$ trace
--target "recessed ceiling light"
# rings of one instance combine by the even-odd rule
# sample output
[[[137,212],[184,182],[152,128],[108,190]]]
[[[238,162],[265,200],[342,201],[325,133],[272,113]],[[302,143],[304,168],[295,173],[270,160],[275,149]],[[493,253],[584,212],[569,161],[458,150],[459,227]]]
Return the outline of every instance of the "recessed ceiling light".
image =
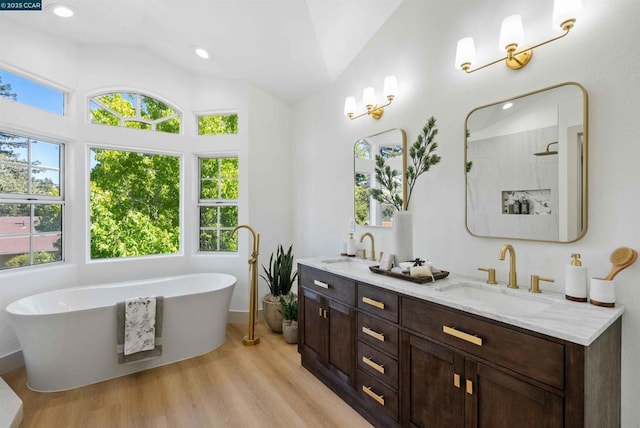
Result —
[[[195,52],[200,58],[207,59],[209,58],[209,54],[205,49],[201,48],[197,48],[196,47]]]
[[[70,8],[66,6],[58,4],[53,4],[49,6],[48,5],[47,9],[57,16],[65,18],[71,17],[74,15],[74,11]]]
[[[505,103],[502,108],[504,110],[506,110],[512,107],[513,105],[513,103],[509,102],[507,103]]]

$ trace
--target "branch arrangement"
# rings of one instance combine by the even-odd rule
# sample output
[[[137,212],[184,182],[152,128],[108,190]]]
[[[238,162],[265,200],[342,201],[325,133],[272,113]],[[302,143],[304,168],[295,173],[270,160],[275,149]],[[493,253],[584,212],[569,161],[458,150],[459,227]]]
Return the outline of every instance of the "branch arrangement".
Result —
[[[408,157],[411,161],[411,165],[407,166],[406,172],[403,178],[406,180],[408,192],[406,201],[403,201],[402,194],[402,183],[400,179],[401,173],[387,165],[384,158],[380,155],[376,155],[375,175],[379,188],[370,189],[370,194],[377,202],[392,205],[397,211],[408,210],[410,201],[417,179],[434,165],[438,164],[442,158],[434,152],[438,147],[438,143],[434,140],[438,133],[436,126],[436,119],[432,116],[427,121],[423,128],[421,133],[410,147],[408,151]]]

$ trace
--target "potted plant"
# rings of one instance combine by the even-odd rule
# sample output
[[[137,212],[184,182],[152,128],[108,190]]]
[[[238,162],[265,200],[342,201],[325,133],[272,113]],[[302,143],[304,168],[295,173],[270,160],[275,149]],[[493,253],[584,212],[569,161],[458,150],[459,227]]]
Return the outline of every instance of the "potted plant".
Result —
[[[280,308],[279,310],[283,318],[282,327],[283,334],[285,341],[289,344],[296,344],[298,340],[298,324],[297,320],[298,314],[298,304],[297,297],[292,291],[287,297],[283,296],[280,296]]]
[[[260,275],[266,282],[271,292],[263,297],[263,312],[265,320],[272,331],[278,333],[282,333],[282,316],[279,310],[280,298],[289,294],[297,276],[297,271],[294,271],[294,258],[291,245],[286,253],[281,245],[279,245],[276,254],[272,253],[270,258],[268,271],[263,264],[264,275]]]

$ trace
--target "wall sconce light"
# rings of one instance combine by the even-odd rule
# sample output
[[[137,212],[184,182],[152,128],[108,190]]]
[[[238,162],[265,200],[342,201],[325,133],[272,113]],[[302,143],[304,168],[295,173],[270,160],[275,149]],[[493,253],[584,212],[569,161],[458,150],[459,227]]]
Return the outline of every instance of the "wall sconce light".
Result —
[[[467,73],[471,73],[495,64],[504,60],[509,69],[517,70],[527,65],[531,58],[534,49],[557,40],[567,35],[573,27],[582,8],[581,0],[554,0],[553,23],[554,28],[559,26],[565,33],[530,47],[523,45],[524,35],[521,16],[513,15],[504,19],[502,23],[499,41],[499,50],[505,50],[507,55],[499,59],[479,67],[471,69],[472,64],[476,61],[474,42],[471,37],[464,38],[458,41],[456,53],[455,67],[463,70]]]
[[[345,99],[344,114],[352,120],[363,116],[368,115],[377,120],[384,114],[384,108],[390,105],[394,99],[397,93],[397,80],[395,76],[386,76],[384,82],[384,87],[383,89],[384,95],[388,101],[387,103],[379,106],[376,103],[375,89],[372,87],[365,87],[363,94],[363,105],[367,111],[355,116],[356,110],[356,98],[353,96],[349,96]]]

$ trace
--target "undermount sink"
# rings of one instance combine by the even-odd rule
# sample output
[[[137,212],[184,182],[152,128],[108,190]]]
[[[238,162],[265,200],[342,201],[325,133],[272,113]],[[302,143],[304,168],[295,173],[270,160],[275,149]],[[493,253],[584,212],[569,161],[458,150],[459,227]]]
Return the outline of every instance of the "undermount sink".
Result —
[[[552,307],[552,302],[532,297],[519,296],[508,292],[507,290],[497,288],[493,289],[478,285],[462,283],[444,287],[438,290],[448,296],[455,297],[470,301],[499,313],[518,315],[533,315]]]
[[[350,270],[354,269],[359,270],[369,270],[369,266],[371,266],[378,263],[369,260],[351,257],[337,257],[335,258],[327,259],[320,261],[336,269],[345,269]]]

